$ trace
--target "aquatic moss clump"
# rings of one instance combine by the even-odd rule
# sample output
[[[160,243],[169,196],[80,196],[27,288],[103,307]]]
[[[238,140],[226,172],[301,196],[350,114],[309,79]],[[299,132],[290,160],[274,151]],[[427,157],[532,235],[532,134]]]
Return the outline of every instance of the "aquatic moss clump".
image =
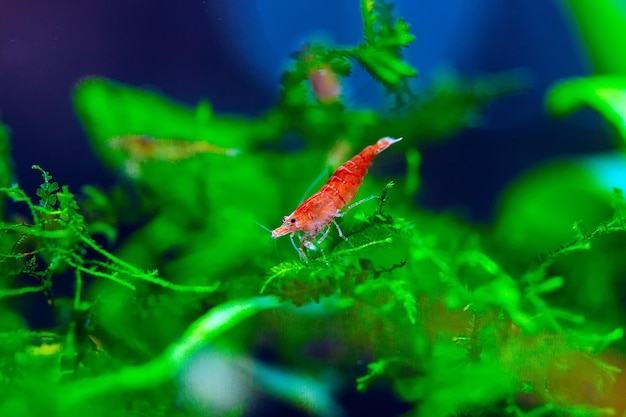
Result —
[[[418,416],[485,415],[622,415],[624,307],[620,298],[626,205],[621,189],[596,187],[585,208],[600,216],[567,220],[568,226],[553,233],[552,212],[538,217],[532,205],[564,183],[537,178],[512,188],[492,226],[474,225],[451,214],[434,213],[415,204],[420,187],[420,148],[433,140],[445,140],[473,123],[489,102],[525,88],[514,72],[470,80],[452,77],[417,94],[411,82],[418,72],[401,55],[414,40],[408,23],[396,17],[390,3],[362,0],[364,35],[361,44],[350,46],[311,43],[284,72],[278,103],[259,118],[214,114],[206,100],[190,108],[157,94],[98,77],[81,80],[74,92],[74,105],[95,153],[119,178],[118,184],[106,191],[91,184],[74,191],[44,168],[32,166],[42,177],[38,190],[26,190],[14,183],[7,128],[0,126],[0,318],[0,415],[153,416],[244,415],[265,411],[254,406],[268,399],[309,415],[344,415],[337,393],[361,392],[364,403],[372,391],[390,394],[389,409]],[[336,167],[383,135],[405,139],[378,157],[359,192],[361,197],[378,196],[337,218],[348,242],[333,232],[303,261],[286,238],[272,240],[266,228],[280,224],[280,215],[314,192]],[[339,96],[320,96],[310,78],[313,69],[331,70],[342,83],[355,65],[361,65],[392,98],[388,110],[359,109]],[[557,112],[573,103],[566,84],[548,97]],[[596,106],[614,117],[626,118],[622,107],[609,103]],[[52,325],[38,328],[29,324],[33,314],[46,316]],[[593,104],[598,91],[585,81],[586,100]]]

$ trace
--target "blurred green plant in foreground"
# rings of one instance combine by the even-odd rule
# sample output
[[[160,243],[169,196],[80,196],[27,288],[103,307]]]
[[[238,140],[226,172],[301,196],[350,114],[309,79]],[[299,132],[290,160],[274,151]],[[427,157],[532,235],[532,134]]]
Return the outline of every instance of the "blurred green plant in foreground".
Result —
[[[411,415],[598,415],[624,412],[622,367],[624,307],[621,300],[626,203],[620,190],[579,176],[563,176],[557,171],[540,172],[506,192],[493,228],[468,224],[451,214],[430,213],[414,204],[420,183],[420,146],[432,140],[443,140],[474,124],[490,101],[525,88],[514,72],[468,81],[449,75],[417,95],[408,81],[418,72],[402,59],[402,50],[414,40],[407,23],[394,17],[390,4],[363,0],[364,41],[352,48],[310,43],[283,75],[280,98],[275,107],[256,119],[214,114],[206,101],[192,110],[159,95],[103,79],[83,79],[74,92],[75,107],[98,157],[119,175],[119,184],[106,192],[88,184],[77,197],[38,165],[43,181],[34,194],[11,183],[8,129],[0,125],[0,272],[0,415],[122,415],[135,416],[250,415],[258,397],[272,397],[308,414],[330,416],[344,414],[333,396],[333,389],[391,387]],[[302,262],[287,240],[275,240],[258,224],[277,225],[285,212],[313,191],[337,166],[383,135],[405,138],[377,159],[359,194],[381,196],[338,219],[350,244],[332,233],[323,244],[324,254],[309,251],[309,262]],[[388,93],[394,105],[385,111],[355,108],[342,99],[339,88],[355,64],[361,65]],[[542,212],[541,203],[584,185],[589,192],[589,217],[575,220],[566,212]],[[55,317],[52,329],[29,329],[20,300],[39,296],[48,306],[36,312]],[[607,100],[598,104],[622,136],[626,110],[618,101]],[[554,108],[567,107],[567,94],[554,91]],[[599,93],[584,82],[585,100],[596,101]],[[624,93],[622,84],[616,83],[614,96]],[[354,368],[360,362],[368,364],[367,370]]]

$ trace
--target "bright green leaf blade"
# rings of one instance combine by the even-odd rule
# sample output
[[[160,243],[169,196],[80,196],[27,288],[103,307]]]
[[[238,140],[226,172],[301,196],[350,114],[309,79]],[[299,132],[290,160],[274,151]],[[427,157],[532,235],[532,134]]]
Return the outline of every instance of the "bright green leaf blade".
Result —
[[[392,88],[398,88],[405,78],[416,77],[418,73],[415,69],[403,61],[395,54],[389,50],[372,47],[366,47],[359,51],[356,57],[358,61],[375,79]]]
[[[590,106],[603,115],[618,131],[622,139],[626,141],[626,77],[618,76],[594,76],[592,77],[571,79],[558,83],[551,88],[546,97],[546,103],[549,111],[556,115],[567,115],[585,106]]]
[[[230,301],[214,308],[190,325],[186,332],[180,340],[172,345],[163,355],[148,363],[133,367],[127,367],[116,372],[88,379],[69,385],[66,405],[71,407],[89,400],[94,397],[108,393],[144,389],[160,385],[168,380],[200,347],[204,346],[221,334],[246,319],[262,311],[280,306],[278,299],[274,297],[258,297],[250,299]]]
[[[611,74],[621,74],[626,75],[626,55],[622,52],[626,46],[626,9],[623,1],[615,0],[564,0],[560,2],[569,13],[578,30],[581,40],[585,47],[589,58],[596,73]]]
[[[171,348],[169,354],[170,360],[175,361],[187,359],[196,349],[237,324],[245,319],[254,315],[261,311],[277,307],[281,304],[277,297],[267,296],[262,296],[244,300],[236,300],[228,302],[214,308],[208,313],[193,323],[188,329],[180,342]]]

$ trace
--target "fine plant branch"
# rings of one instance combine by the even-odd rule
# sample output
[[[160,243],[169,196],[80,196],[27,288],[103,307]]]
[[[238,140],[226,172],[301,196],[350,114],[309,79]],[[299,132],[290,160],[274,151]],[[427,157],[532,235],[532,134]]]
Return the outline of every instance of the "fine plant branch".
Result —
[[[65,361],[73,364],[72,375],[76,375],[79,367],[79,349],[77,345],[78,334],[77,336],[78,329],[81,325],[80,321],[82,316],[80,313],[84,310],[81,301],[83,279],[81,270],[75,269],[74,274],[75,278],[74,285],[74,293],[72,309],[72,315],[73,319],[69,325],[65,339],[65,346],[63,352],[63,357]]]
[[[294,261],[281,263],[270,270],[272,273],[264,282],[260,290],[260,294],[264,293],[270,283],[271,283],[276,279],[295,274],[304,270],[309,270],[313,271],[319,268],[327,267],[329,262],[339,260],[347,255],[351,255],[372,247],[387,245],[391,244],[394,240],[390,237],[383,239],[369,242],[359,246],[333,252],[326,257],[326,262],[322,261],[308,264]]]
[[[42,240],[42,248],[27,252],[5,254],[3,258],[21,258],[37,254],[46,255],[51,259],[68,265],[77,271],[99,278],[107,279],[133,290],[137,287],[127,279],[136,279],[179,292],[210,293],[215,292],[219,286],[219,281],[208,286],[196,285],[182,285],[173,283],[160,278],[157,271],[145,272],[114,255],[100,246],[88,233],[82,215],[78,212],[79,207],[65,185],[60,190],[57,182],[51,183],[52,175],[35,164],[32,168],[41,172],[44,181],[36,193],[40,198],[40,205],[35,205],[27,194],[16,185],[9,188],[0,188],[0,192],[4,193],[16,202],[26,203],[31,212],[33,224],[14,224],[0,223],[0,230],[10,231]],[[28,287],[23,293],[42,291],[49,291],[50,280],[58,263],[51,262],[46,271],[46,278],[42,287]],[[90,249],[106,259],[109,263],[84,258],[84,248]],[[21,294],[20,290],[6,290],[4,294],[17,295]],[[77,242],[67,247],[65,242]],[[55,229],[49,226],[55,222]],[[41,280],[38,272],[35,277]],[[20,242],[21,237],[14,246]]]
[[[87,268],[74,262],[70,260],[67,260],[68,265],[69,265],[76,270],[95,277],[107,279],[130,289],[134,291],[136,288],[133,284],[123,279],[119,278],[114,274],[105,273],[91,268]]]
[[[589,249],[591,241],[599,237],[626,231],[621,216],[604,225],[601,225],[592,232],[588,233],[579,233],[577,237],[572,240],[545,254],[538,257],[531,269],[525,274],[523,279],[527,280],[537,276],[537,272],[541,274],[559,257],[564,254],[572,251],[585,250]]]
[[[10,297],[23,295],[25,294],[46,291],[50,286],[45,284],[37,287],[24,287],[13,289],[8,289],[4,288],[0,289],[0,298]]]
[[[284,262],[271,268],[270,272],[272,273],[265,281],[262,286],[259,293],[262,294],[264,293],[268,285],[275,279],[280,278],[289,274],[293,274],[305,269],[310,265],[299,262],[293,261],[288,262]]]
[[[379,216],[383,216],[383,207],[387,199],[389,190],[391,190],[395,185],[394,181],[390,181],[384,187],[380,197],[379,204],[378,214]]]
[[[334,251],[332,255],[331,259],[337,258],[359,252],[365,249],[377,246],[388,245],[394,242],[391,237],[387,237],[387,238],[369,242],[364,244],[357,247],[353,247],[342,250]]]

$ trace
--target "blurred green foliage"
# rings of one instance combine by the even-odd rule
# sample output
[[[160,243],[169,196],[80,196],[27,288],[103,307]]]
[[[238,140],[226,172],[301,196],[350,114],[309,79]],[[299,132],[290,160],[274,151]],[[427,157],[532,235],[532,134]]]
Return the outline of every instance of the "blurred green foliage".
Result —
[[[612,124],[618,133],[618,146],[623,147],[626,140],[626,75],[598,75],[590,77],[566,80],[556,84],[549,91],[547,97],[547,106],[549,111],[555,115],[562,116],[575,112],[584,106],[588,106],[596,110]]]
[[[561,0],[565,12],[569,14],[573,23],[574,29],[579,35],[580,39],[594,72],[598,74],[626,75],[626,58],[624,54],[617,52],[623,49],[626,38],[626,8],[621,0],[601,0],[595,1],[591,4],[585,0]]]
[[[621,298],[626,203],[620,190],[607,190],[589,171],[568,165],[535,171],[512,185],[502,198],[499,214],[492,227],[470,225],[450,214],[432,213],[414,205],[420,182],[420,147],[429,141],[448,139],[461,129],[474,125],[490,101],[521,90],[524,85],[514,72],[466,81],[452,75],[440,78],[417,96],[409,81],[418,72],[402,58],[402,50],[414,40],[408,24],[394,16],[391,4],[363,0],[364,42],[350,47],[311,43],[284,73],[277,105],[258,118],[215,114],[206,100],[191,109],[155,93],[98,78],[81,80],[74,92],[74,105],[95,153],[119,178],[119,184],[107,191],[88,184],[77,197],[40,167],[42,185],[31,193],[12,183],[7,129],[0,125],[1,198],[23,205],[28,218],[3,210],[0,226],[0,393],[0,415],[149,415],[153,416],[240,415],[250,411],[250,393],[269,395],[313,415],[340,415],[331,393],[334,385],[359,388],[392,387],[399,400],[408,403],[410,415],[594,415],[625,412],[620,400],[624,310]],[[287,238],[272,240],[264,225],[276,225],[337,166],[382,136],[404,136],[404,140],[375,159],[376,169],[366,177],[359,196],[381,196],[337,219],[349,243],[332,232],[319,251],[308,251],[308,263],[299,258]],[[319,99],[310,72],[322,63],[342,80],[356,64],[363,66],[391,97],[388,111],[354,108],[341,100]],[[612,121],[624,116],[623,105],[599,100],[598,89],[586,81],[556,87],[548,101],[557,113],[568,112],[581,101],[597,106]],[[46,300],[36,313],[55,316],[54,328],[29,329],[20,300],[28,296]],[[160,142],[205,150],[184,158],[153,157]],[[236,156],[210,152],[194,143],[239,150]],[[369,364],[355,382],[351,377],[358,361]],[[325,381],[329,366],[340,374],[338,383]],[[567,207],[572,195],[582,195],[586,204]],[[274,357],[274,365],[262,364],[255,356]],[[70,296],[54,293],[61,287],[72,287]],[[546,202],[559,210],[546,211]]]

